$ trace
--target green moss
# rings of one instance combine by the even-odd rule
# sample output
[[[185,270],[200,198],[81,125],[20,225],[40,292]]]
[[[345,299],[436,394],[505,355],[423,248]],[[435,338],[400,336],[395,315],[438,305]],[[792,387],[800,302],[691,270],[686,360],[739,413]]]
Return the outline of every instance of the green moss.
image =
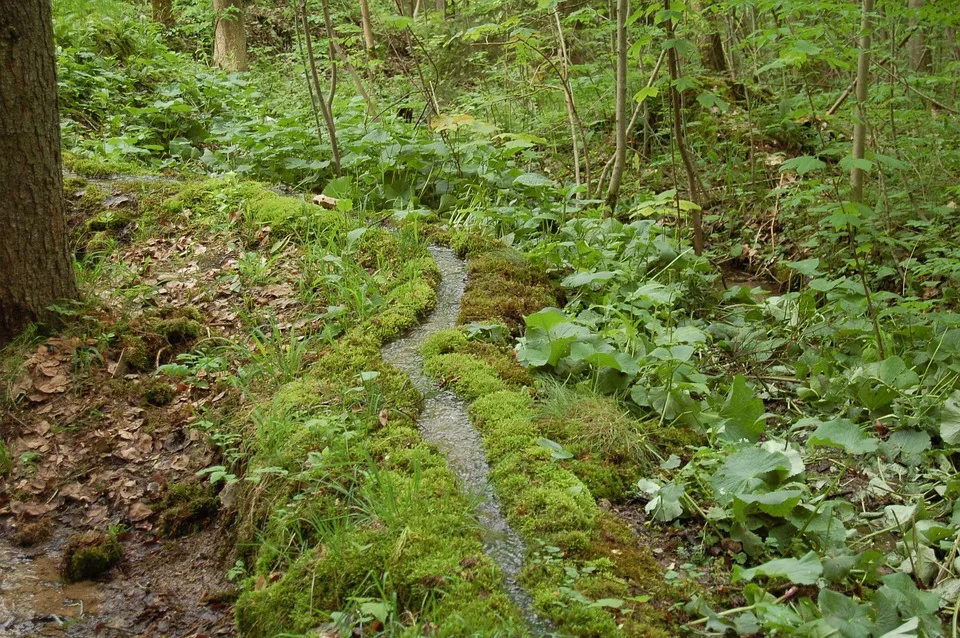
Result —
[[[161,535],[170,538],[180,537],[198,532],[216,515],[218,508],[218,500],[200,485],[193,483],[175,483],[170,485],[167,492],[161,501],[152,507],[154,513],[158,515],[158,530]]]
[[[430,336],[424,344],[422,351],[425,360],[429,360],[440,355],[462,353],[481,361],[489,367],[492,374],[508,385],[520,386],[532,384],[532,379],[517,361],[511,350],[494,344],[469,340],[459,328],[439,331]],[[437,369],[433,375],[441,379],[440,369]],[[495,390],[504,389],[501,383]],[[433,364],[442,367],[442,363]]]
[[[597,393],[587,388],[571,389],[558,384],[547,385],[540,409],[539,427],[546,437],[563,445],[575,457],[564,463],[589,486],[594,496],[618,502],[628,497],[631,488],[657,458],[652,451],[656,442],[651,440],[650,432],[655,426],[638,422],[621,407],[614,398]]]
[[[96,232],[86,241],[85,254],[104,253],[112,253],[116,245],[114,237],[108,232]]]
[[[144,169],[141,165],[117,158],[108,158],[101,156],[90,158],[84,158],[68,153],[63,153],[63,164],[66,169],[83,176],[97,178],[109,177],[113,175],[132,174],[144,174]]]
[[[441,384],[454,386],[458,393],[466,399],[471,400],[490,393],[505,390],[507,386],[487,363],[471,355],[454,353],[435,356],[425,361],[425,370],[432,376],[440,380]]]
[[[186,316],[177,316],[167,319],[163,319],[157,322],[155,326],[156,332],[164,338],[170,345],[177,345],[189,343],[193,341],[200,335],[201,325],[199,321],[190,318]]]
[[[122,557],[122,550],[118,541],[114,536],[92,531],[71,536],[64,550],[62,566],[62,572],[64,579],[68,582],[75,582],[83,580],[92,580],[100,577],[107,573],[112,567],[119,563]]]
[[[555,306],[559,303],[556,291],[544,273],[525,262],[524,257],[515,251],[502,249],[494,252],[488,252],[471,261],[468,268],[470,279],[465,292],[458,321],[461,325],[474,322],[497,321],[503,323],[515,334],[521,334],[524,324],[524,317],[548,306]]]
[[[135,212],[130,210],[119,209],[104,211],[87,221],[86,228],[89,232],[110,232],[115,233],[136,222],[137,216]]]
[[[676,635],[670,616],[663,611],[681,597],[663,581],[663,570],[647,549],[640,546],[628,527],[615,518],[598,510],[591,488],[596,487],[611,495],[618,489],[624,489],[630,473],[621,471],[613,460],[622,460],[633,471],[627,443],[636,439],[636,424],[612,402],[591,403],[592,395],[572,393],[562,402],[548,396],[553,414],[537,408],[529,392],[503,389],[508,384],[490,363],[466,352],[477,349],[460,331],[442,331],[425,342],[423,349],[426,370],[437,378],[449,380],[471,404],[470,413],[483,438],[491,471],[490,477],[509,522],[533,548],[551,546],[558,554],[543,554],[535,549],[527,560],[520,579],[534,598],[536,609],[553,621],[561,632],[581,636],[644,636],[659,638]],[[579,453],[571,460],[554,460],[550,450],[539,443],[548,436]],[[615,598],[626,601],[621,609],[591,607],[582,601]],[[629,599],[647,595],[655,596],[648,604]]]
[[[176,395],[176,389],[168,382],[158,379],[153,379],[144,383],[142,393],[143,401],[149,405],[158,406],[163,406],[168,404],[173,400]]]
[[[384,595],[396,604],[394,629],[441,636],[484,635],[527,635],[520,613],[502,591],[502,573],[483,553],[481,537],[469,507],[442,455],[422,440],[414,420],[423,402],[406,375],[380,361],[380,345],[409,328],[436,303],[433,287],[439,278],[433,261],[395,244],[397,239],[375,233],[361,247],[361,261],[373,250],[382,250],[381,260],[397,260],[397,272],[389,276],[383,291],[388,307],[374,318],[348,330],[341,339],[320,353],[316,364],[299,380],[282,387],[273,400],[254,409],[242,433],[248,449],[247,473],[273,468],[245,490],[240,507],[240,543],[251,548],[243,559],[254,568],[236,605],[238,626],[245,636],[273,636],[279,632],[302,633],[331,621],[331,612],[355,610],[356,598]],[[381,373],[369,383],[358,383],[357,374],[372,370]],[[298,478],[294,481],[278,475],[278,469]]]
[[[474,257],[492,251],[504,248],[504,244],[493,238],[463,229],[455,229],[446,233],[446,242],[455,252],[459,257],[464,258]]]
[[[342,212],[327,210],[307,202],[301,198],[283,197],[270,193],[260,193],[246,201],[246,222],[256,227],[269,226],[276,232],[291,233],[308,230],[320,234],[326,234],[343,228],[345,223]]]

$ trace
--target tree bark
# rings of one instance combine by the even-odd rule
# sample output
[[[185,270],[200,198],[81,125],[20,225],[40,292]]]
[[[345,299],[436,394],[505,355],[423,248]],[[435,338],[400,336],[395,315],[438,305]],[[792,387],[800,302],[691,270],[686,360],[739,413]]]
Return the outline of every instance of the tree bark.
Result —
[[[13,2],[0,2],[0,159],[0,305],[0,347],[8,342],[32,322],[56,323],[59,316],[48,308],[54,301],[76,297],[77,291],[65,220],[60,147],[60,136],[51,5],[50,0],[20,0]]]
[[[702,61],[705,68],[713,72],[726,75],[729,74],[729,69],[724,52],[722,36],[719,32],[712,32],[705,35],[700,47]]]
[[[173,28],[175,24],[172,7],[172,0],[151,0],[152,4],[152,10],[153,20],[167,28]]]
[[[909,0],[909,7],[911,10],[910,26],[913,31],[909,44],[909,50],[911,67],[915,72],[922,73],[929,73],[932,66],[932,54],[926,43],[925,33],[923,27],[920,23],[918,14],[921,7],[925,4],[925,0]]]
[[[675,46],[670,46],[667,52],[668,66],[672,82],[670,92],[673,115],[673,127],[675,142],[687,175],[690,201],[700,206],[702,189],[696,169],[685,142],[682,118],[682,98],[676,86],[679,75],[679,64]],[[693,241],[695,254],[699,256],[703,253],[704,244],[702,222],[702,215],[699,209],[692,210],[694,236]],[[668,40],[674,40],[674,29],[672,20],[665,20],[666,36]],[[664,7],[667,12],[671,10],[671,0],[664,0]]]
[[[870,79],[870,58],[869,51],[871,46],[872,16],[874,8],[874,0],[863,0],[861,28],[859,40],[858,71],[856,81],[856,92],[857,104],[853,143],[853,157],[856,161],[865,157],[866,134],[866,108]],[[856,166],[851,169],[851,199],[856,202],[863,202],[864,171]]]
[[[611,177],[606,196],[606,204],[612,211],[616,208],[622,177],[625,167],[626,160],[627,106],[627,57],[628,47],[626,29],[626,21],[630,13],[629,0],[617,0],[616,23],[616,52],[617,56],[616,77],[616,147]]]
[[[243,17],[243,0],[214,0],[215,25],[213,61],[215,65],[229,72],[249,70],[247,51],[246,35]]]
[[[361,15],[362,29],[364,38],[364,42],[367,55],[371,59],[375,57],[375,43],[368,0],[360,0]]]

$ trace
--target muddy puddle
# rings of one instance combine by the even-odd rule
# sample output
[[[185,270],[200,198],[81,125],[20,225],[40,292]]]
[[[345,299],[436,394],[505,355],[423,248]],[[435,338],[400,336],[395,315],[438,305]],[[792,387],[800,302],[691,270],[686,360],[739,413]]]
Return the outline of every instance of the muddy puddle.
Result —
[[[453,327],[458,316],[466,282],[466,265],[449,248],[430,247],[442,276],[437,293],[437,305],[433,312],[414,331],[382,348],[383,360],[408,374],[413,384],[424,396],[424,408],[417,422],[424,439],[433,444],[444,454],[461,487],[475,503],[478,519],[484,530],[484,550],[500,567],[504,574],[506,592],[524,613],[535,634],[543,635],[549,632],[549,626],[534,613],[530,596],[516,581],[523,564],[525,546],[518,535],[507,522],[488,479],[489,469],[480,437],[469,417],[466,404],[450,391],[443,390],[424,373],[421,346],[435,332]]]
[[[71,625],[81,619],[96,613],[100,602],[97,583],[89,582],[65,584],[60,580],[57,561],[48,556],[13,547],[0,539],[0,636],[66,636]]]

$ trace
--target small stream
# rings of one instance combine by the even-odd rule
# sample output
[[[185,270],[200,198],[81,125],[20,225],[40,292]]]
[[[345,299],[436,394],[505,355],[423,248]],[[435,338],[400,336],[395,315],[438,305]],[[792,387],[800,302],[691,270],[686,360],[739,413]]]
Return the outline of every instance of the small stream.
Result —
[[[497,498],[488,480],[489,471],[481,439],[468,416],[466,404],[451,391],[443,390],[424,373],[421,346],[435,332],[453,327],[458,316],[466,282],[465,262],[456,257],[451,249],[430,247],[442,276],[437,293],[437,305],[425,321],[407,335],[384,346],[382,352],[383,360],[408,374],[413,384],[424,396],[424,405],[418,424],[424,439],[433,444],[442,452],[464,491],[476,502],[478,519],[484,530],[483,546],[485,553],[497,563],[504,574],[506,592],[512,601],[520,607],[536,635],[547,635],[551,631],[546,622],[534,613],[530,596],[516,581],[523,564],[525,546],[519,536],[510,526],[503,515]]]

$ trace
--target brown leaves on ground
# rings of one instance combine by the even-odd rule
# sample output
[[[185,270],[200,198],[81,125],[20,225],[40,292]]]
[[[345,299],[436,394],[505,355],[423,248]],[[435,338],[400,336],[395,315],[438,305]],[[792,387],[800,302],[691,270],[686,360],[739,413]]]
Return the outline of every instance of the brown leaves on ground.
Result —
[[[38,347],[35,353],[23,364],[23,372],[11,386],[11,396],[15,399],[25,396],[32,402],[39,403],[66,392],[71,386],[71,366],[75,350],[80,343],[78,338],[53,338]]]

